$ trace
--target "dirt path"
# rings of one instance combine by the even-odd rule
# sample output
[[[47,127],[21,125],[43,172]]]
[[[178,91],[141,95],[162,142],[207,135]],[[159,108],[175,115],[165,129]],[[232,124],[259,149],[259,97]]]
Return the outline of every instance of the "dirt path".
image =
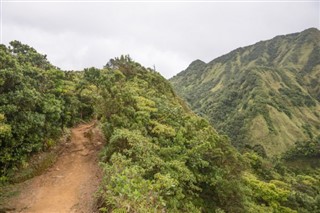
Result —
[[[12,200],[10,206],[15,210],[10,212],[55,213],[83,212],[88,213],[94,211],[94,205],[95,201],[94,194],[97,189],[101,175],[98,167],[97,152],[102,145],[101,140],[90,140],[85,136],[93,132],[93,123],[90,124],[84,124],[72,129],[71,142],[67,143],[66,147],[54,165],[43,174],[25,182],[22,190],[20,194]]]

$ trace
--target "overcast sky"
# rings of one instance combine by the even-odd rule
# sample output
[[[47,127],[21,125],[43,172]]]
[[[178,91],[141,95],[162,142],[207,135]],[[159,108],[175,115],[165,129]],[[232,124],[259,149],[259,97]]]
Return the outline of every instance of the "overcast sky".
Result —
[[[193,60],[200,59],[207,62],[234,49],[272,38],[277,35],[298,32],[311,27],[320,28],[320,6],[319,1],[299,2],[235,2],[146,2],[117,2],[89,1],[85,2],[43,1],[24,1],[2,0],[1,17],[2,26],[1,39],[6,46],[12,40],[18,40],[31,46],[48,57],[53,64],[64,70],[80,70],[84,68],[94,66],[100,68],[107,63],[109,59],[124,54],[128,54],[135,60],[147,67],[154,67],[164,76],[168,78],[185,69]]]

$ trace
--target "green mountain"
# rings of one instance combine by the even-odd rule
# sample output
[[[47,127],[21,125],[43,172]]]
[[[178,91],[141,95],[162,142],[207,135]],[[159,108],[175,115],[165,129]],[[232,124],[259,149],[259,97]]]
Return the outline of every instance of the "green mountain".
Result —
[[[241,149],[250,147],[270,156],[280,154],[292,147],[296,141],[305,141],[313,138],[320,134],[320,33],[318,29],[312,28],[299,33],[279,36],[267,41],[261,41],[253,45],[237,49],[208,63],[198,60],[191,63],[188,68],[175,76],[170,80],[177,93],[183,97],[195,112],[207,118],[219,132],[226,134],[232,139],[233,144]]]
[[[319,165],[314,164],[320,155],[320,137],[298,145],[296,149],[290,149],[284,160],[271,161],[249,151],[242,155],[230,144],[228,138],[217,133],[207,120],[194,114],[174,92],[169,82],[158,73],[135,62],[128,55],[112,59],[101,69],[89,68],[82,71],[64,72],[48,62],[45,55],[41,55],[34,48],[14,40],[9,47],[0,44],[0,213],[8,210],[1,208],[5,195],[16,194],[2,186],[16,180],[16,172],[23,170],[33,163],[30,157],[37,157],[37,153],[49,153],[53,147],[59,147],[59,138],[71,127],[80,122],[95,120],[105,137],[106,143],[100,154],[99,164],[103,170],[103,177],[97,194],[97,212],[228,212],[232,213],[281,212],[320,212],[320,172]],[[204,74],[207,64],[197,61],[192,64],[193,69],[200,69]],[[303,159],[313,162],[307,166],[298,164],[290,159]],[[310,110],[319,105],[310,94]],[[296,171],[287,166],[285,160],[295,164]],[[311,93],[317,94],[318,88],[309,85]],[[94,138],[91,132],[87,137]],[[257,84],[261,81],[256,77]],[[310,126],[310,136],[313,130]],[[28,173],[27,178],[33,177]],[[258,105],[263,103],[253,102]]]
[[[58,69],[47,61],[46,56],[40,54],[34,49],[17,41],[12,41],[9,47],[0,44],[0,186],[13,180],[16,171],[28,165],[30,157],[40,152],[46,152],[56,145],[56,142],[66,129],[84,120],[96,119],[108,143],[101,152],[100,159],[104,174],[99,192],[101,212],[199,212],[203,209],[221,209],[234,212],[242,212],[244,208],[238,176],[244,166],[241,155],[231,145],[227,138],[219,135],[207,121],[191,112],[181,100],[175,95],[169,82],[158,73],[135,62],[128,56],[112,59],[102,69],[90,68],[80,72],[65,72]],[[228,194],[232,195],[233,199],[225,199]],[[2,194],[1,188],[0,205]]]

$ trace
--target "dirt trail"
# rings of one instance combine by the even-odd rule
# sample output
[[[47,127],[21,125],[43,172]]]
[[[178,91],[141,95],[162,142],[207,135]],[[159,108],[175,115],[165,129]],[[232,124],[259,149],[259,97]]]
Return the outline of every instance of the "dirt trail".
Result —
[[[54,165],[43,174],[25,182],[22,190],[18,197],[15,197],[11,202],[10,206],[15,209],[13,212],[36,213],[56,213],[83,212],[87,213],[94,211],[94,205],[95,201],[94,194],[97,189],[101,175],[98,167],[97,152],[102,145],[101,140],[90,140],[86,137],[93,128],[94,124],[84,124],[72,129],[71,142],[65,144],[66,147]]]

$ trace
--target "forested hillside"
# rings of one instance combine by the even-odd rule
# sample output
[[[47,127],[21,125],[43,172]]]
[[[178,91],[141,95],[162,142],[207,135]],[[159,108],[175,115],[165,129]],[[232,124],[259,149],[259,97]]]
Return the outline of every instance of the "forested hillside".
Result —
[[[87,95],[86,90],[82,83],[80,78],[83,74],[72,72],[64,72],[52,65],[47,61],[46,56],[38,53],[32,48],[17,41],[12,41],[9,48],[2,45],[0,47],[0,142],[1,147],[0,152],[0,175],[8,175],[12,169],[19,165],[27,163],[28,157],[30,154],[45,150],[54,145],[55,141],[60,137],[65,127],[71,127],[81,119],[88,119],[92,114],[92,97]]]
[[[142,210],[147,211],[154,209],[158,211],[173,209],[184,211],[196,211],[201,208],[242,208],[238,200],[242,198],[237,193],[237,187],[226,189],[221,187],[238,181],[236,178],[241,168],[240,156],[229,144],[227,139],[218,135],[207,121],[194,115],[174,94],[168,82],[157,73],[134,62],[127,56],[110,60],[104,69],[89,68],[81,72],[63,72],[49,63],[44,55],[39,54],[32,48],[17,41],[10,42],[10,47],[1,46],[1,94],[0,98],[1,126],[1,182],[10,181],[11,173],[28,162],[28,158],[33,154],[44,151],[54,145],[65,128],[72,126],[80,120],[98,118],[108,143],[100,156],[105,168],[105,176],[100,194],[104,200],[102,204],[108,211],[130,207],[132,211]],[[237,197],[231,200],[218,196],[222,190]],[[206,198],[212,193],[216,194],[210,199]]]
[[[296,141],[307,141],[320,135],[320,33],[318,29],[312,28],[299,33],[279,36],[267,41],[262,41],[250,46],[239,48],[208,63],[197,60],[191,63],[189,67],[170,80],[176,90],[190,105],[195,112],[209,119],[210,123],[221,133],[226,134],[231,138],[233,144],[240,149],[250,148],[258,151],[263,155],[271,156],[280,154],[292,148]]]
[[[320,212],[320,171],[316,165],[302,168],[286,164],[292,159],[306,158],[312,160],[319,157],[318,149],[320,142],[320,138],[314,138],[307,143],[301,144],[298,149],[292,149],[284,159],[266,160],[254,152],[249,151],[242,155],[232,145],[227,137],[219,135],[207,120],[196,115],[175,94],[169,82],[153,70],[142,66],[127,56],[112,59],[101,69],[91,68],[78,72],[64,72],[50,64],[44,55],[39,54],[32,48],[14,40],[9,47],[1,46],[0,77],[0,103],[1,122],[0,126],[1,166],[1,184],[10,184],[12,172],[27,164],[29,157],[38,152],[43,152],[53,146],[63,131],[80,121],[96,119],[104,135],[107,142],[100,154],[100,165],[103,169],[103,177],[98,194],[98,207],[100,212],[261,212]],[[305,151],[315,150],[306,154]]]

